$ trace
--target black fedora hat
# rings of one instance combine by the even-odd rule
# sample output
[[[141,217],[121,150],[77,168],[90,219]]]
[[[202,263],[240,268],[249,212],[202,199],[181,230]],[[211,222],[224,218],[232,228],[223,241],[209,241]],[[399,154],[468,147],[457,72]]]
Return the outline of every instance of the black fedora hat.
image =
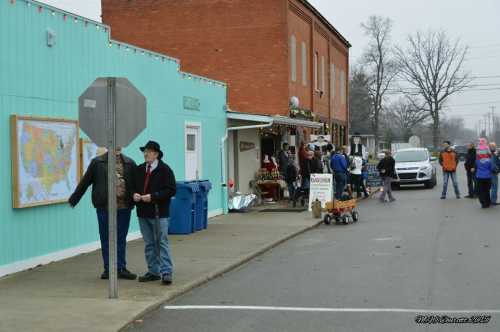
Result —
[[[158,143],[154,141],[148,141],[146,145],[140,148],[140,149],[143,153],[146,149],[155,151],[159,153],[158,159],[162,159],[163,155],[163,153],[161,150],[159,143]]]

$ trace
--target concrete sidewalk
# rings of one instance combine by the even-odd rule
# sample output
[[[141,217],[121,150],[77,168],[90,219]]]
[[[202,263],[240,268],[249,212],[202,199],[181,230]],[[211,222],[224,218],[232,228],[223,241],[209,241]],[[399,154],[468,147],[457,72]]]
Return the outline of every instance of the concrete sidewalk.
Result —
[[[207,230],[188,236],[170,236],[175,269],[173,286],[163,286],[158,282],[143,284],[136,281],[119,281],[119,300],[111,300],[107,298],[107,282],[99,279],[102,263],[99,251],[43,266],[30,271],[18,273],[0,280],[0,331],[117,331],[131,321],[164,302],[213,278],[243,263],[278,244],[317,225],[321,220],[314,220],[309,212],[263,213],[258,211],[241,214],[232,214],[212,219]],[[143,252],[143,241],[139,240],[128,243],[128,269],[137,274],[143,274],[146,270]]]

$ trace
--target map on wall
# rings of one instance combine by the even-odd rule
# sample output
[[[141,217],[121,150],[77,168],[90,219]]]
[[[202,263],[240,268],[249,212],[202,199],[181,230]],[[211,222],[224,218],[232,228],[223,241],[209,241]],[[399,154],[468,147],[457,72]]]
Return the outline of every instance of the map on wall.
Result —
[[[98,156],[102,155],[107,152],[107,148],[99,147],[91,141],[82,139],[81,142],[81,175],[83,176],[88,168],[92,160],[93,159]]]
[[[77,186],[79,178],[79,141],[78,122],[71,120],[52,119],[28,117],[23,117],[12,115],[11,120],[12,155],[13,191],[13,208],[21,208],[65,202]]]

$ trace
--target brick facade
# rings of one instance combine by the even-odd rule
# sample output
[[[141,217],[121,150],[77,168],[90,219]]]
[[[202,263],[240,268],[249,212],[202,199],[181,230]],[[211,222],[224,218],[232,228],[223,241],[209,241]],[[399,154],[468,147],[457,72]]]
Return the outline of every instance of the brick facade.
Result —
[[[167,0],[102,0],[103,22],[111,26],[112,37],[180,58],[183,70],[214,78],[228,83],[228,103],[232,110],[245,113],[289,116],[289,100],[293,95],[300,99],[300,107],[312,110],[324,122],[346,126],[348,121],[348,49],[350,45],[304,0],[193,0],[189,1]],[[292,34],[295,39],[296,51],[295,55],[296,79],[292,81],[292,59],[291,44]],[[302,43],[304,43],[307,55],[306,74],[307,78],[304,86],[302,64]],[[314,53],[318,55],[318,72],[325,72],[318,77],[319,91],[315,90]],[[335,82],[333,95],[330,79],[332,63],[335,67]],[[342,77],[345,96],[341,98]],[[347,129],[342,135],[347,135]]]

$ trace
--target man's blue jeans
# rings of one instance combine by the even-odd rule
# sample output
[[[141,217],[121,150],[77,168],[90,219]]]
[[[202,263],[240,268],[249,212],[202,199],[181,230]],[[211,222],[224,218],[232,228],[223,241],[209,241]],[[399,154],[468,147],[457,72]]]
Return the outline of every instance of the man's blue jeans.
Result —
[[[455,193],[458,198],[460,195],[460,193],[457,180],[456,172],[449,172],[443,171],[443,188],[442,197],[446,197],[449,179],[451,177],[454,188]]]
[[[117,209],[117,266],[118,270],[126,269],[126,239],[128,234],[131,214],[131,209]],[[99,232],[101,244],[104,267],[105,271],[109,271],[109,252],[108,211],[105,209],[98,209],[97,214],[99,225]]]
[[[498,185],[498,174],[493,174],[491,180],[491,203],[495,204],[497,203]]]
[[[339,201],[342,197],[347,181],[347,175],[344,173],[337,172],[336,174],[335,172],[335,198]]]
[[[156,218],[139,218],[140,229],[145,243],[145,256],[148,268],[148,272],[157,276],[167,274],[172,274],[173,268],[173,264],[171,258],[168,238],[169,218],[160,218],[159,221],[160,257],[157,256],[155,245],[156,236],[155,233],[155,226]]]

